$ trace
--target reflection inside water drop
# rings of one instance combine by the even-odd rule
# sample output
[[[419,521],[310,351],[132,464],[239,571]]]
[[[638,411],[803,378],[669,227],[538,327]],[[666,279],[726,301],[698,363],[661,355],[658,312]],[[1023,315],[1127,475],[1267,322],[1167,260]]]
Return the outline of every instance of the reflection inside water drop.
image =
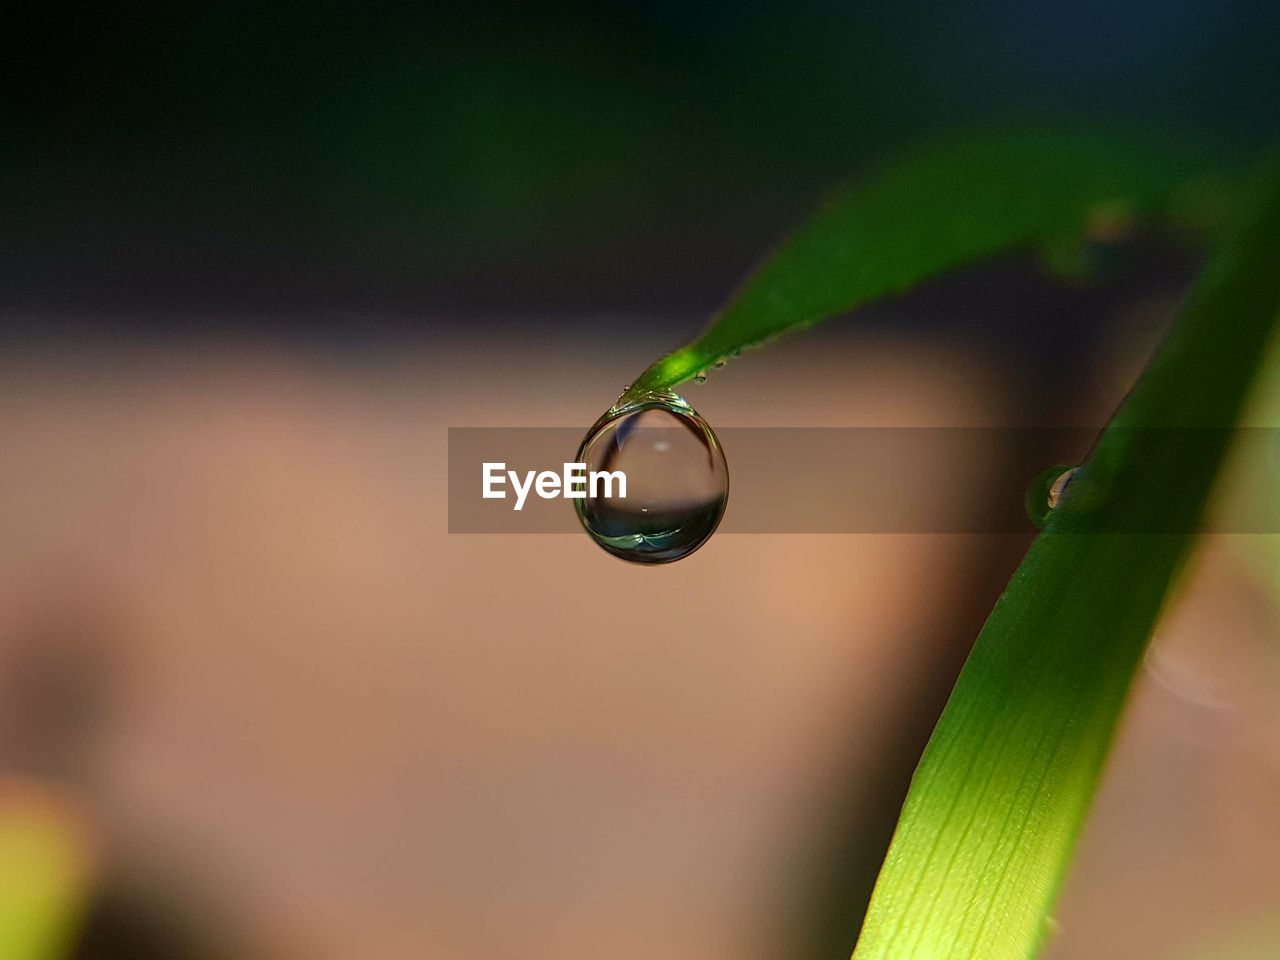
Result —
[[[728,469],[721,445],[709,425],[681,398],[668,390],[626,400],[606,413],[588,430],[575,460],[585,464],[588,474],[597,471],[621,471],[626,476],[626,497],[608,496],[603,485],[574,502],[583,528],[607,553],[634,562],[656,564],[682,559],[706,542],[721,521],[728,495]]]

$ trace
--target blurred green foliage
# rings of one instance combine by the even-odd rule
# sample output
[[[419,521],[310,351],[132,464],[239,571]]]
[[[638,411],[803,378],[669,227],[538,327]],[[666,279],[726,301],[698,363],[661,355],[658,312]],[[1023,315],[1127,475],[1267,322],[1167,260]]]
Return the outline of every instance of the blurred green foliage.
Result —
[[[66,955],[74,940],[88,895],[92,860],[88,827],[76,803],[52,787],[10,780],[0,783],[0,960],[55,960]]]
[[[1093,232],[1108,235],[1146,215],[1203,207],[1184,198],[1198,192],[1195,180],[1215,170],[1205,151],[1117,130],[1044,131],[1000,130],[950,139],[912,152],[875,177],[837,195],[789,238],[750,276],[698,339],[651,365],[631,387],[636,394],[674,386],[726,361],[743,349],[911,287],[941,273],[999,253],[1036,246],[1061,248],[1063,238],[1082,246]]]

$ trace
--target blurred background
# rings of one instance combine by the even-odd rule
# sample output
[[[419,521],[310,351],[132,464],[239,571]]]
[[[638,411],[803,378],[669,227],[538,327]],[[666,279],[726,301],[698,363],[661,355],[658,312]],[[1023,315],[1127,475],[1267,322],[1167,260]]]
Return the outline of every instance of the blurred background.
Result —
[[[1179,4],[961,5],[648,3],[620,5],[16,4],[0,32],[0,871],[0,958],[309,958],[835,960],[848,955],[913,767],[974,637],[1032,535],[723,536],[672,568],[632,569],[578,536],[465,536],[446,533],[447,426],[587,426],[641,368],[695,332],[756,260],[825,193],[917,142],[960,129],[1096,120],[1158,128],[1245,157],[1280,130],[1280,7],[1203,1]],[[1246,960],[1280,954],[1280,608],[1276,537],[1206,537],[1147,659],[1060,909],[1051,957]],[[1142,230],[1090,250],[1090,276],[1062,282],[1029,253],[968,270],[735,362],[686,396],[716,426],[1091,426],[1103,423],[1170,322],[1202,256],[1194,247]],[[1001,460],[955,473],[952,491],[981,514],[1000,485]],[[1259,400],[1258,422],[1280,425],[1280,390]]]

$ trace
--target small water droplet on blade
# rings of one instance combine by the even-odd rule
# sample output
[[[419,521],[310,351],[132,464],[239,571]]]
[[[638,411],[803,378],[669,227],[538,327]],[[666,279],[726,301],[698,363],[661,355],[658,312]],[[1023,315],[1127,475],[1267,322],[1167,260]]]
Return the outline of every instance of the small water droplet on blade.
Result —
[[[1025,500],[1025,508],[1028,516],[1037,527],[1042,527],[1053,509],[1058,507],[1068,486],[1077,475],[1080,468],[1064,464],[1060,464],[1041,473],[1029,486]]]

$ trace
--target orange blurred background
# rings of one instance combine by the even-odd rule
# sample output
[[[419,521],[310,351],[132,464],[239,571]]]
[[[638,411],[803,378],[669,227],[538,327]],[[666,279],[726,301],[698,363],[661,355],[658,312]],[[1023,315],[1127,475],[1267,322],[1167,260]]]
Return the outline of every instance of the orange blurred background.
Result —
[[[212,343],[180,349],[124,343],[64,344],[5,357],[1,406],[0,677],[4,770],[52,786],[91,836],[97,864],[75,956],[298,958],[685,957],[700,960],[842,955],[851,943],[912,766],[964,655],[1027,537],[936,535],[719,535],[693,558],[661,569],[630,567],[574,535],[450,535],[446,533],[446,425],[585,425],[656,345],[615,341],[608,364],[581,348],[546,353],[536,340],[405,343],[374,357]],[[1274,937],[1280,897],[1271,869],[1280,849],[1280,718],[1276,606],[1230,535],[1205,542],[1186,588],[1159,633],[1064,898],[1052,957],[1219,958],[1240,937]],[[867,336],[837,324],[738,361],[687,396],[714,425],[998,425],[1018,422],[998,359],[960,340]],[[1141,362],[1142,336],[1108,363],[1069,400],[1081,423],[1105,415]],[[993,476],[975,468],[951,477],[952,493],[980,510]],[[1172,301],[1158,297],[1120,317],[1127,329],[1148,330]],[[883,479],[932,490],[939,464],[921,464],[918,474]]]

